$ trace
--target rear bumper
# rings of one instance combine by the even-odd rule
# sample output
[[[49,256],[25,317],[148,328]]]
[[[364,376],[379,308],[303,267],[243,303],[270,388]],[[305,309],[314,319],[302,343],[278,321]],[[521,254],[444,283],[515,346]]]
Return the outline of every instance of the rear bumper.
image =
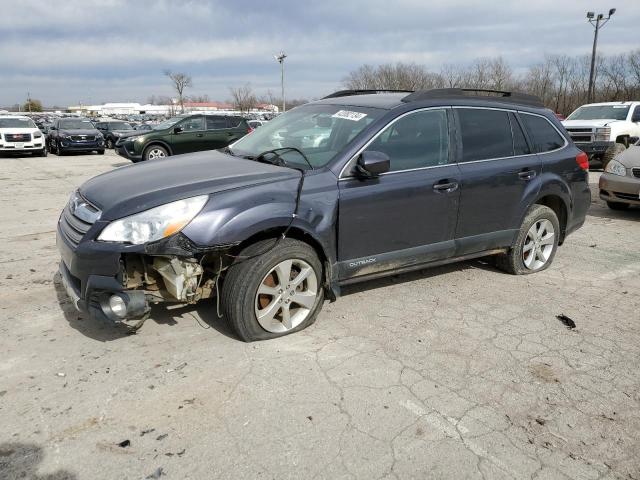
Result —
[[[611,147],[616,143],[612,141],[596,141],[598,142],[580,143],[576,143],[576,147],[589,155],[603,154]]]
[[[611,202],[624,203],[632,205],[640,205],[640,178],[625,176],[614,175],[609,173],[603,173],[599,180],[599,190],[601,199]]]

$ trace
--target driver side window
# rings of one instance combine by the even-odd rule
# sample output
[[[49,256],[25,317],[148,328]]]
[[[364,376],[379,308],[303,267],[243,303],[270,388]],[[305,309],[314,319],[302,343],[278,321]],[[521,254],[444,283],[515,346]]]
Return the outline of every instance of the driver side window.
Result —
[[[193,131],[197,131],[204,130],[204,121],[203,117],[191,117],[181,122],[178,126],[182,128],[184,132]]]
[[[447,111],[443,110],[424,110],[406,115],[387,127],[367,148],[367,150],[383,152],[390,157],[390,171],[399,171],[441,165],[449,163],[449,141]]]

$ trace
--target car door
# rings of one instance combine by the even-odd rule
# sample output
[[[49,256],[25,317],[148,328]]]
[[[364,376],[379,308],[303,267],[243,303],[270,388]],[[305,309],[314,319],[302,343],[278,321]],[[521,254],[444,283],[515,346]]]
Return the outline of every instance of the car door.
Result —
[[[171,137],[171,143],[173,154],[180,154],[193,152],[207,149],[204,142],[205,130],[204,119],[202,115],[198,115],[189,117],[175,125]]]
[[[455,107],[456,127],[460,149],[458,160],[462,178],[458,219],[455,235],[456,241],[456,254],[463,255],[510,245],[514,234],[519,229],[523,211],[533,202],[539,190],[539,179],[541,171],[541,162],[526,139],[516,113],[507,110],[471,107]]]
[[[206,131],[204,137],[205,148],[210,150],[222,148],[229,144],[229,138],[232,132],[231,132],[228,118],[223,116],[211,115],[205,115],[206,125]]]
[[[339,276],[341,280],[374,273],[405,268],[450,256],[454,250],[453,237],[458,206],[460,176],[458,166],[451,162],[453,148],[450,139],[450,109],[439,107],[410,112],[397,118],[375,136],[363,150],[382,152],[390,157],[390,171],[375,178],[365,179],[356,177],[351,166],[358,156],[345,168],[339,182],[338,248]]]

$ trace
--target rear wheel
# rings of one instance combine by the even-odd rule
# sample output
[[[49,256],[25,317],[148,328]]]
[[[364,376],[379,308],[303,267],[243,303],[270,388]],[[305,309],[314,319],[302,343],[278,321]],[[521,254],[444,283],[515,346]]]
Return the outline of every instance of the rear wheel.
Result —
[[[603,170],[606,169],[608,163],[617,156],[621,153],[625,151],[627,147],[621,143],[616,143],[606,151],[603,156],[602,161],[602,166]]]
[[[626,203],[617,202],[613,202],[607,201],[607,205],[610,209],[615,210],[624,210],[628,209],[630,205]]]
[[[536,204],[531,207],[524,219],[515,242],[507,253],[496,258],[496,266],[509,273],[519,275],[534,273],[548,268],[552,262],[556,252],[560,233],[560,228],[557,216],[551,208]]]
[[[164,147],[157,145],[152,145],[145,150],[143,156],[144,160],[151,160],[164,158],[170,155]]]
[[[322,265],[314,249],[307,244],[293,239],[283,239],[274,246],[276,239],[269,239],[250,246],[241,252],[240,257],[250,257],[231,266],[223,284],[221,301],[227,321],[240,338],[245,341],[263,340],[278,337],[302,330],[313,323],[322,307],[324,296],[322,284]]]

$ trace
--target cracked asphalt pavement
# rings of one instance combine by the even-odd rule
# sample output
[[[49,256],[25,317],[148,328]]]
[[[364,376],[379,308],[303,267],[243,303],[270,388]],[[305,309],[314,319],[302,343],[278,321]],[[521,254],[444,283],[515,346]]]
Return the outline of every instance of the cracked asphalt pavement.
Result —
[[[266,342],[246,344],[234,338],[216,314],[215,303],[175,309],[158,308],[136,336],[74,313],[55,277],[59,257],[54,243],[57,218],[71,191],[88,177],[128,163],[109,152],[103,155],[0,159],[2,245],[0,260],[0,477],[47,479],[175,478],[180,479],[396,479],[413,478],[640,479],[640,209],[613,213],[596,197],[598,172],[590,174],[594,199],[585,226],[567,239],[548,271],[528,276],[509,276],[480,261],[467,262],[350,286],[336,303],[326,304],[315,325],[301,333]],[[563,313],[575,321],[576,329],[568,329],[555,317]]]

